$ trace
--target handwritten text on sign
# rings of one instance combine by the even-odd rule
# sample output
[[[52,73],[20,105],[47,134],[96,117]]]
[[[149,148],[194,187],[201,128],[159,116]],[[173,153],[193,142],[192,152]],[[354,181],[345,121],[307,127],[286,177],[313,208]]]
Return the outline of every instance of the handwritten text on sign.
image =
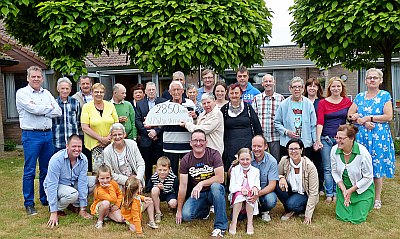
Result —
[[[192,118],[188,114],[188,110],[183,106],[179,104],[170,102],[166,102],[159,104],[155,105],[149,112],[145,120],[144,124],[147,126],[151,126],[172,125],[178,125],[182,122],[193,122]]]

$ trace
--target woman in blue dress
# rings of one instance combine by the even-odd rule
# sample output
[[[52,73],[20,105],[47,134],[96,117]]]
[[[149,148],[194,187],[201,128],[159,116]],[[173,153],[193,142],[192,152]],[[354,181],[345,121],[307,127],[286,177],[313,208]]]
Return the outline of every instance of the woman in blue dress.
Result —
[[[349,108],[348,115],[349,119],[356,123],[359,129],[356,140],[367,148],[372,157],[375,191],[375,198],[374,209],[380,209],[382,205],[381,196],[383,181],[383,177],[393,178],[395,169],[395,153],[393,141],[391,135],[389,123],[392,119],[393,113],[392,99],[389,93],[378,88],[383,81],[383,74],[381,70],[372,68],[366,72],[366,77],[365,81],[368,91],[359,93],[354,100],[353,105]]]

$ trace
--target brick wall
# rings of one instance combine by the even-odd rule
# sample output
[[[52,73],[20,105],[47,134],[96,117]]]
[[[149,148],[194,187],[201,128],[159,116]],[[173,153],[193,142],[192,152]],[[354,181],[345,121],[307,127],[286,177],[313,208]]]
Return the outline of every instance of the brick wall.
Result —
[[[299,48],[298,46],[294,45],[292,46],[274,46],[262,48],[263,53],[264,55],[264,59],[268,61],[272,61],[291,60],[303,60],[304,58],[304,48]]]

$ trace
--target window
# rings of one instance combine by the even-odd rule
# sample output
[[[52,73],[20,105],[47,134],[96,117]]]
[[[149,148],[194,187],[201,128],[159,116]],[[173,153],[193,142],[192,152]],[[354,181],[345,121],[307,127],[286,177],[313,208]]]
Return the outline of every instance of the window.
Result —
[[[27,78],[26,73],[4,73],[3,77],[5,84],[5,100],[6,116],[7,120],[9,120],[13,121],[18,120],[18,113],[16,107],[16,91],[21,88],[26,86],[27,82],[26,80]]]
[[[285,97],[290,95],[291,94],[289,91],[289,85],[291,80],[294,76],[294,70],[292,69],[288,69],[290,70],[275,70],[273,73],[276,85],[276,92],[281,94],[285,96]]]

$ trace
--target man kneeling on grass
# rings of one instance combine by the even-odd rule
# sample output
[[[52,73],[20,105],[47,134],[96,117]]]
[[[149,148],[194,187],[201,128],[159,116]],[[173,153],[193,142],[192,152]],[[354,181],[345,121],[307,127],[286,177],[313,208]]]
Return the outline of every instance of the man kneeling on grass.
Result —
[[[66,149],[61,150],[52,156],[49,163],[47,175],[44,182],[44,186],[49,204],[50,216],[48,223],[47,222],[48,227],[53,227],[58,225],[58,217],[67,215],[63,210],[67,207],[73,211],[78,212],[80,216],[86,219],[90,219],[93,217],[88,213],[86,211],[88,191],[93,191],[95,183],[95,176],[87,176],[88,164],[87,158],[82,152],[82,141],[78,135],[71,135],[68,139]]]
[[[192,150],[183,157],[180,163],[180,179],[178,195],[178,204],[176,216],[176,223],[179,224],[183,221],[190,221],[197,218],[206,218],[209,213],[211,205],[214,205],[215,218],[214,223],[214,230],[209,238],[222,238],[227,228],[228,221],[226,211],[225,189],[222,184],[224,181],[224,169],[222,159],[220,153],[216,150],[207,147],[206,135],[203,130],[197,129],[192,132],[190,143]],[[189,185],[193,186],[190,196],[185,202],[186,193]]]

